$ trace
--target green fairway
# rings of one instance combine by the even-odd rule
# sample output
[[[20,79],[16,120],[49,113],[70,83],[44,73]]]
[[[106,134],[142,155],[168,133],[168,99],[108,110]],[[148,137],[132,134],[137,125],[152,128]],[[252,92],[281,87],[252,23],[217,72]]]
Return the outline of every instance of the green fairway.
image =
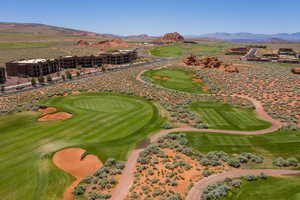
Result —
[[[185,92],[198,93],[207,93],[209,92],[202,90],[205,85],[203,82],[199,83],[200,82],[193,82],[192,79],[198,77],[193,77],[193,72],[181,69],[160,69],[156,70],[150,70],[142,74],[146,77],[150,78],[154,83],[162,86],[163,87],[171,89]],[[167,80],[162,80],[154,78],[155,76],[166,77],[169,79]]]
[[[249,130],[247,131],[264,129],[269,127],[272,125],[268,122],[266,122],[257,118],[256,115],[255,110],[250,109],[240,108],[233,107],[228,104],[221,103],[217,102],[195,102],[190,105],[190,108],[200,116],[201,120],[205,122],[211,130],[212,129],[235,130]]]
[[[261,200],[300,200],[300,177],[268,177],[268,180],[261,180],[250,182],[244,181],[240,189],[236,192],[232,193],[227,197],[221,199],[226,200]]]
[[[230,47],[232,44],[221,42],[217,42],[219,43],[213,43],[211,44],[207,43],[190,44],[180,43],[176,43],[168,45],[159,46],[153,47],[150,49],[150,53],[155,56],[163,57],[167,57],[182,56],[183,54],[190,53],[197,55],[215,55],[219,54],[224,50]]]
[[[181,56],[184,52],[184,50],[180,45],[176,44],[174,45],[170,45],[154,47],[150,49],[151,54],[155,56],[166,57]]]
[[[23,42],[17,42],[15,43],[0,43],[0,48],[43,48],[53,46],[57,44],[58,43],[52,42],[25,42],[27,43]]]
[[[61,111],[71,112],[73,117],[64,121],[38,122],[37,120],[40,114],[36,112],[26,112],[8,115],[0,117],[0,158],[1,162],[0,169],[0,199],[9,200],[60,199],[65,186],[69,185],[72,177],[57,168],[52,164],[51,157],[54,152],[67,147],[81,147],[85,149],[90,153],[98,155],[103,162],[110,157],[118,159],[125,160],[129,150],[133,148],[148,136],[152,132],[159,129],[162,121],[158,114],[157,109],[149,102],[141,98],[124,95],[96,93],[83,93],[79,95],[73,95],[66,97],[54,97],[44,101],[43,103],[57,108]]]
[[[187,132],[187,138],[189,142],[189,146],[201,152],[206,153],[212,151],[223,151],[231,154],[235,153],[238,154],[244,152],[250,152],[272,158],[279,157],[285,157],[283,158],[294,157],[300,159],[300,132],[292,131],[277,131],[277,132],[261,135],[232,135],[216,133]]]

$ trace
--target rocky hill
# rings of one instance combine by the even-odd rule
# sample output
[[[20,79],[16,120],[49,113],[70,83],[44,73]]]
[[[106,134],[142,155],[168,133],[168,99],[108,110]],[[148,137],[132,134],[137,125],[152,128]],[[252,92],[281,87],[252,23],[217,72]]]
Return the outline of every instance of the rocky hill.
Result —
[[[169,33],[165,34],[162,38],[159,38],[153,41],[157,42],[173,42],[184,41],[184,37],[177,32],[172,32],[174,33]]]
[[[106,34],[100,34],[92,32],[85,31],[54,26],[42,24],[28,23],[6,23],[0,22],[0,34],[23,34],[44,35],[51,35],[72,36],[103,36]]]

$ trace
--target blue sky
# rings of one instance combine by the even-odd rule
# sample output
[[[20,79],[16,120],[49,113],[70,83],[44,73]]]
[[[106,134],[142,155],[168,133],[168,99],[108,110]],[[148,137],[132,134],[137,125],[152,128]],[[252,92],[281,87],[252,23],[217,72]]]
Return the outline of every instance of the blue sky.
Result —
[[[166,32],[170,32],[177,31],[186,35],[192,35],[215,32],[242,32],[263,33],[300,32],[300,0],[110,0],[112,1],[104,0],[1,0],[0,13],[0,22],[17,22],[40,23],[92,31],[100,33],[110,33],[122,35],[139,34],[145,33],[152,35],[160,35]]]

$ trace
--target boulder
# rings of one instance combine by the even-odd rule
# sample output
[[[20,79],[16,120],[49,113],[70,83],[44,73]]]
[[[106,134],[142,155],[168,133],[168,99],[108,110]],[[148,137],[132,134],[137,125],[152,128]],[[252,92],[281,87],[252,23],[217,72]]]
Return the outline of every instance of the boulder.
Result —
[[[225,67],[225,72],[236,73],[240,72],[239,71],[237,67],[232,65],[228,65],[230,66]]]
[[[292,68],[291,71],[292,73],[296,74],[300,74],[300,68]]]
[[[84,40],[79,40],[77,43],[77,45],[84,46],[89,46],[90,45],[89,42],[88,42]]]

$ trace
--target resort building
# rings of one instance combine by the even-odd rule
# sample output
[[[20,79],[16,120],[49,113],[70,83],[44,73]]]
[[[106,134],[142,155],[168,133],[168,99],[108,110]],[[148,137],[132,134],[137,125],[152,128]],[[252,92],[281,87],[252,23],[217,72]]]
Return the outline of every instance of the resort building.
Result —
[[[88,56],[68,56],[60,57],[56,59],[35,59],[25,60],[13,61],[6,63],[7,75],[12,76],[31,77],[35,77],[42,76],[53,73],[58,72],[63,69],[71,68],[84,67],[91,67],[100,66],[104,64],[122,64],[129,63],[136,59],[138,55],[136,50],[120,50],[112,53],[108,53],[102,54],[95,56],[94,55]]]

